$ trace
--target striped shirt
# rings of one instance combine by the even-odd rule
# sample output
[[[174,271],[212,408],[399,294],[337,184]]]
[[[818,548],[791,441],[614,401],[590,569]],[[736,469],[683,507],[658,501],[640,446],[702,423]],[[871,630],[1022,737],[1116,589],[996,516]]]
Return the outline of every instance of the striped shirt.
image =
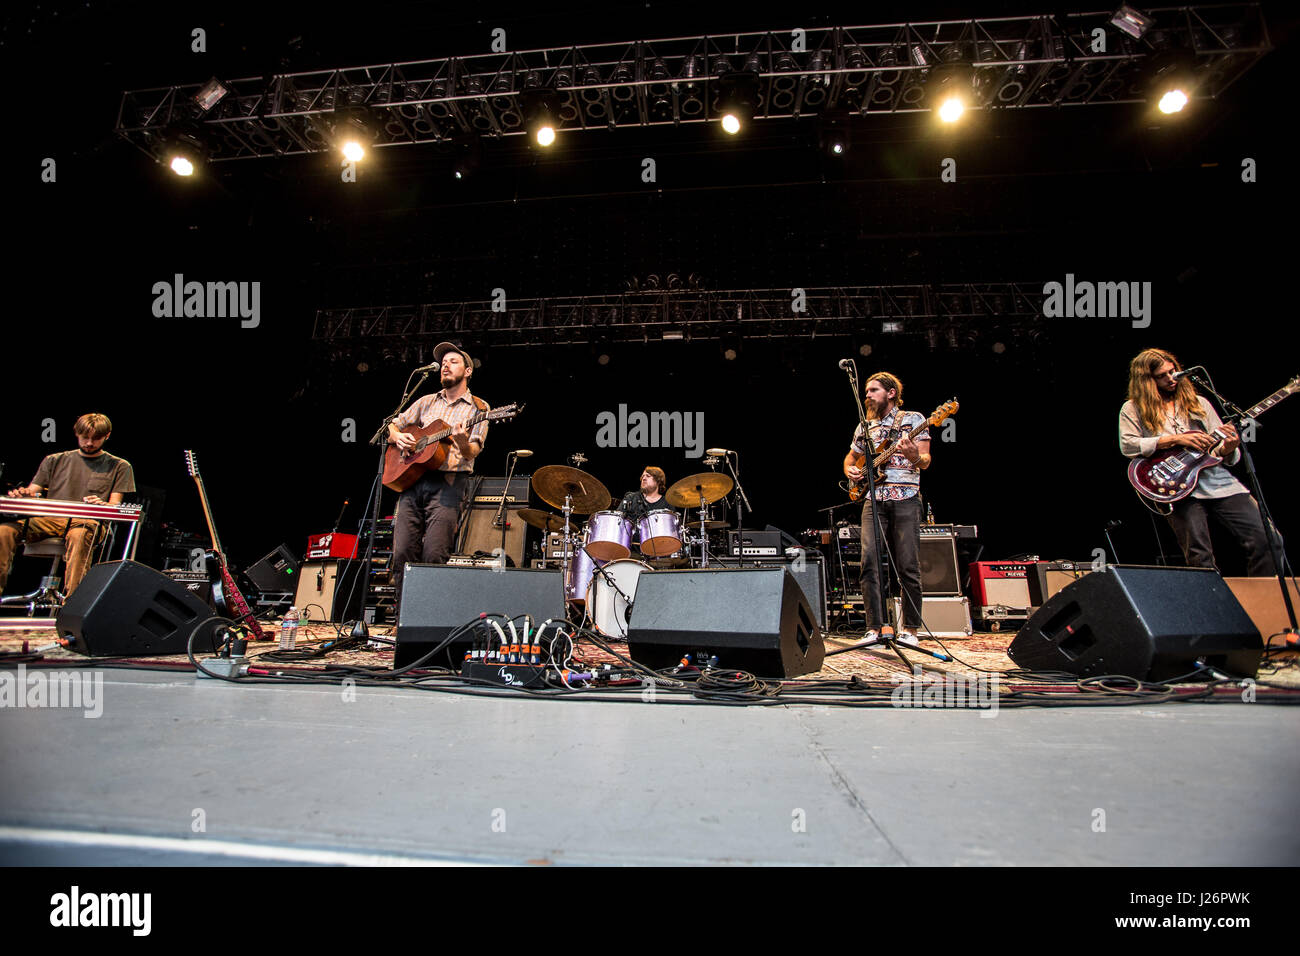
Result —
[[[871,447],[864,443],[861,424],[856,428],[850,448],[855,454],[868,456],[863,469],[870,467],[873,449],[879,446],[897,428],[894,438],[927,421],[926,417],[918,412],[901,410],[896,408],[882,419],[868,422],[871,432]],[[919,492],[920,470],[903,455],[897,452],[887,461],[885,481],[876,485],[875,500],[903,500],[914,497]],[[929,440],[928,430],[918,434],[913,440],[917,442]]]
[[[461,397],[450,403],[446,400],[443,391],[421,397],[393,420],[399,430],[404,430],[413,425],[425,427],[440,419],[449,426],[465,422],[479,412],[472,394],[467,390]],[[454,441],[452,441],[445,461],[441,471],[471,473],[474,469],[473,459],[463,459]],[[480,421],[469,430],[469,440],[479,442],[481,449],[485,443],[488,426],[488,421]],[[483,413],[490,411],[490,406],[481,399]]]

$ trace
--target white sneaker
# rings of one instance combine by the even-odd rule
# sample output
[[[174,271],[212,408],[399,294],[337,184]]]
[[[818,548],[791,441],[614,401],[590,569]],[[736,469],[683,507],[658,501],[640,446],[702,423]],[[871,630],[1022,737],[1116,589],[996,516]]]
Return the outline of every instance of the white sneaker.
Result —
[[[861,640],[863,642],[869,642],[878,640],[880,635],[878,629],[867,629]]]
[[[896,642],[905,646],[920,650],[919,640],[914,633],[907,630],[900,630],[895,638]]]

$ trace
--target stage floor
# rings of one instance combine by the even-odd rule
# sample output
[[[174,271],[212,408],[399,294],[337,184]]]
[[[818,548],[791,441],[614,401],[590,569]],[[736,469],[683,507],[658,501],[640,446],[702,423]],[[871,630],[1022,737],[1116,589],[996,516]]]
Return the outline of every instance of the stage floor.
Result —
[[[1300,833],[1293,823],[1300,791],[1300,711],[1288,707],[1234,703],[1007,709],[846,708],[817,705],[719,706],[696,702],[545,700],[508,696],[472,697],[407,688],[251,685],[196,678],[191,673],[95,668],[103,676],[101,717],[68,708],[0,708],[0,863],[107,865],[321,864],[374,863],[983,865],[1294,865],[1300,862]],[[908,676],[891,655],[854,652],[829,659],[841,671],[880,667]],[[1011,640],[1008,633],[949,643],[961,658],[994,653],[976,645]],[[385,655],[358,650],[342,656],[379,666]],[[1292,653],[1271,681],[1296,672]]]

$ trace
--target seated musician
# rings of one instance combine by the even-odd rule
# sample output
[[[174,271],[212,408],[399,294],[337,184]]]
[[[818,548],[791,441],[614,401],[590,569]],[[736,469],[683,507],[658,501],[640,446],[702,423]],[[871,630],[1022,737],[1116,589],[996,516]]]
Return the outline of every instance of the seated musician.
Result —
[[[122,504],[125,494],[136,491],[132,467],[128,462],[102,450],[113,429],[109,418],[103,414],[86,413],[73,424],[80,448],[45,456],[31,484],[8,491],[8,498],[37,497],[102,505]],[[20,536],[31,542],[50,537],[63,537],[66,541],[63,593],[71,595],[88,569],[100,522],[94,520],[39,516],[0,523],[0,594],[4,590]],[[5,508],[0,501],[0,513]]]
[[[663,497],[667,488],[666,476],[663,470],[654,466],[647,466],[640,477],[640,490],[627,493],[618,507],[623,515],[635,524],[645,517],[650,512],[656,510],[673,510]]]

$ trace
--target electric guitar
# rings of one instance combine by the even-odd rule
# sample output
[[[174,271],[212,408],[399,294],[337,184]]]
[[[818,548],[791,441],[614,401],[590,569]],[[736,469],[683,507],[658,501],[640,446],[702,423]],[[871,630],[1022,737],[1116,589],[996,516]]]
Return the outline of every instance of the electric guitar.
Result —
[[[196,455],[191,451],[186,449],[185,454],[188,472],[197,484],[206,522],[212,539],[212,548],[205,553],[205,563],[213,595],[214,604],[219,614],[247,627],[251,638],[258,641],[267,640],[264,634],[229,572],[219,540],[202,480],[200,475]]]
[[[886,477],[887,463],[897,450],[904,438],[912,439],[930,427],[939,425],[959,409],[959,402],[954,398],[942,404],[926,420],[891,442],[887,438],[875,449],[870,467],[874,470],[876,483],[883,482]],[[857,455],[852,464],[863,470],[863,477],[855,482],[849,481],[849,493],[851,501],[858,501],[867,492],[868,484],[865,466],[866,455]]]
[[[404,451],[391,442],[386,452],[382,480],[385,487],[400,492],[412,486],[426,471],[439,469],[445,461],[452,444],[452,426],[439,419],[424,427],[414,427],[400,430],[418,440],[410,451]],[[512,404],[484,413],[478,412],[464,423],[467,431],[481,421],[497,421],[513,419],[526,406]]]
[[[1149,500],[1167,504],[1183,499],[1194,491],[1202,470],[1222,463],[1223,459],[1213,454],[1228,436],[1216,429],[1212,434],[1220,439],[1210,450],[1204,452],[1178,445],[1153,453],[1149,458],[1138,457],[1131,460],[1127,469],[1129,481],[1140,495]],[[1251,419],[1300,389],[1300,374],[1290,380],[1285,386],[1245,411],[1244,418]]]

